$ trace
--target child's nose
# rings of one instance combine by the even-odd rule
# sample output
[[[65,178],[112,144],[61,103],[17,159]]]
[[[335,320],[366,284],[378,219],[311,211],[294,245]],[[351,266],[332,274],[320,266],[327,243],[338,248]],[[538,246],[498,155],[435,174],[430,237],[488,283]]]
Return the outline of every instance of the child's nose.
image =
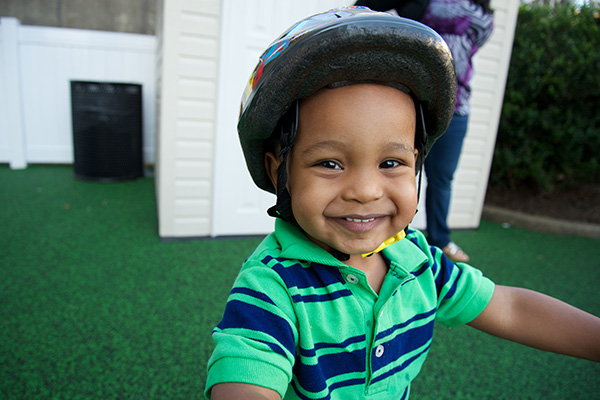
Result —
[[[383,183],[378,173],[370,171],[361,170],[348,175],[344,195],[344,200],[355,201],[365,203],[379,199],[382,197],[384,192]]]

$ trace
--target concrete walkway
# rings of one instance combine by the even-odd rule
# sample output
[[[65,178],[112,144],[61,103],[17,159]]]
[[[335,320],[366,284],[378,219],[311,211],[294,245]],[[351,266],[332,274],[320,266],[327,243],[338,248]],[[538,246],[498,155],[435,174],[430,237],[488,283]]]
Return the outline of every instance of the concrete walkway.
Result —
[[[600,225],[590,223],[574,222],[566,220],[560,220],[541,216],[537,216],[493,206],[486,205],[483,209],[482,218],[493,222],[502,223],[507,223],[511,225],[527,229],[550,233],[562,234],[600,239]]]

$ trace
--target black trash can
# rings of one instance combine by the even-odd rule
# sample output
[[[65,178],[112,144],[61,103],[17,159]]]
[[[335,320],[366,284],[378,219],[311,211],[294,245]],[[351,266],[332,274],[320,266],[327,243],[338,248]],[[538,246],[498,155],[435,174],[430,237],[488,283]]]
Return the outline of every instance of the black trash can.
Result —
[[[71,94],[74,156],[74,168],[73,175],[78,179],[108,182],[135,179],[143,176],[142,135],[142,86],[137,84],[100,82],[71,81]]]

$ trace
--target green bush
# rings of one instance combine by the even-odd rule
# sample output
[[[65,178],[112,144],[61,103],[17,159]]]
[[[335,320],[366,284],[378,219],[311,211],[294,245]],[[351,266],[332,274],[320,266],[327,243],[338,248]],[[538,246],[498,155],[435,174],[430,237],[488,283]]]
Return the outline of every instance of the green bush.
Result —
[[[535,188],[541,192],[550,193],[558,187],[585,182],[600,182],[600,6],[589,5],[577,10],[571,6],[561,6],[557,8],[521,6],[518,19],[512,55],[489,185],[515,188],[524,185]]]

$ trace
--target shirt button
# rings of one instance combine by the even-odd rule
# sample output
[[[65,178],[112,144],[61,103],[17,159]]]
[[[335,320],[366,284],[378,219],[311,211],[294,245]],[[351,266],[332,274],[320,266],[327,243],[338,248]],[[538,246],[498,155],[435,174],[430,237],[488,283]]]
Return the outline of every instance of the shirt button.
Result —
[[[349,283],[356,284],[360,281],[359,280],[356,276],[352,274],[348,274],[346,277],[346,279]]]
[[[384,346],[382,345],[378,345],[375,351],[375,355],[378,359],[379,358],[383,355],[384,351]]]

